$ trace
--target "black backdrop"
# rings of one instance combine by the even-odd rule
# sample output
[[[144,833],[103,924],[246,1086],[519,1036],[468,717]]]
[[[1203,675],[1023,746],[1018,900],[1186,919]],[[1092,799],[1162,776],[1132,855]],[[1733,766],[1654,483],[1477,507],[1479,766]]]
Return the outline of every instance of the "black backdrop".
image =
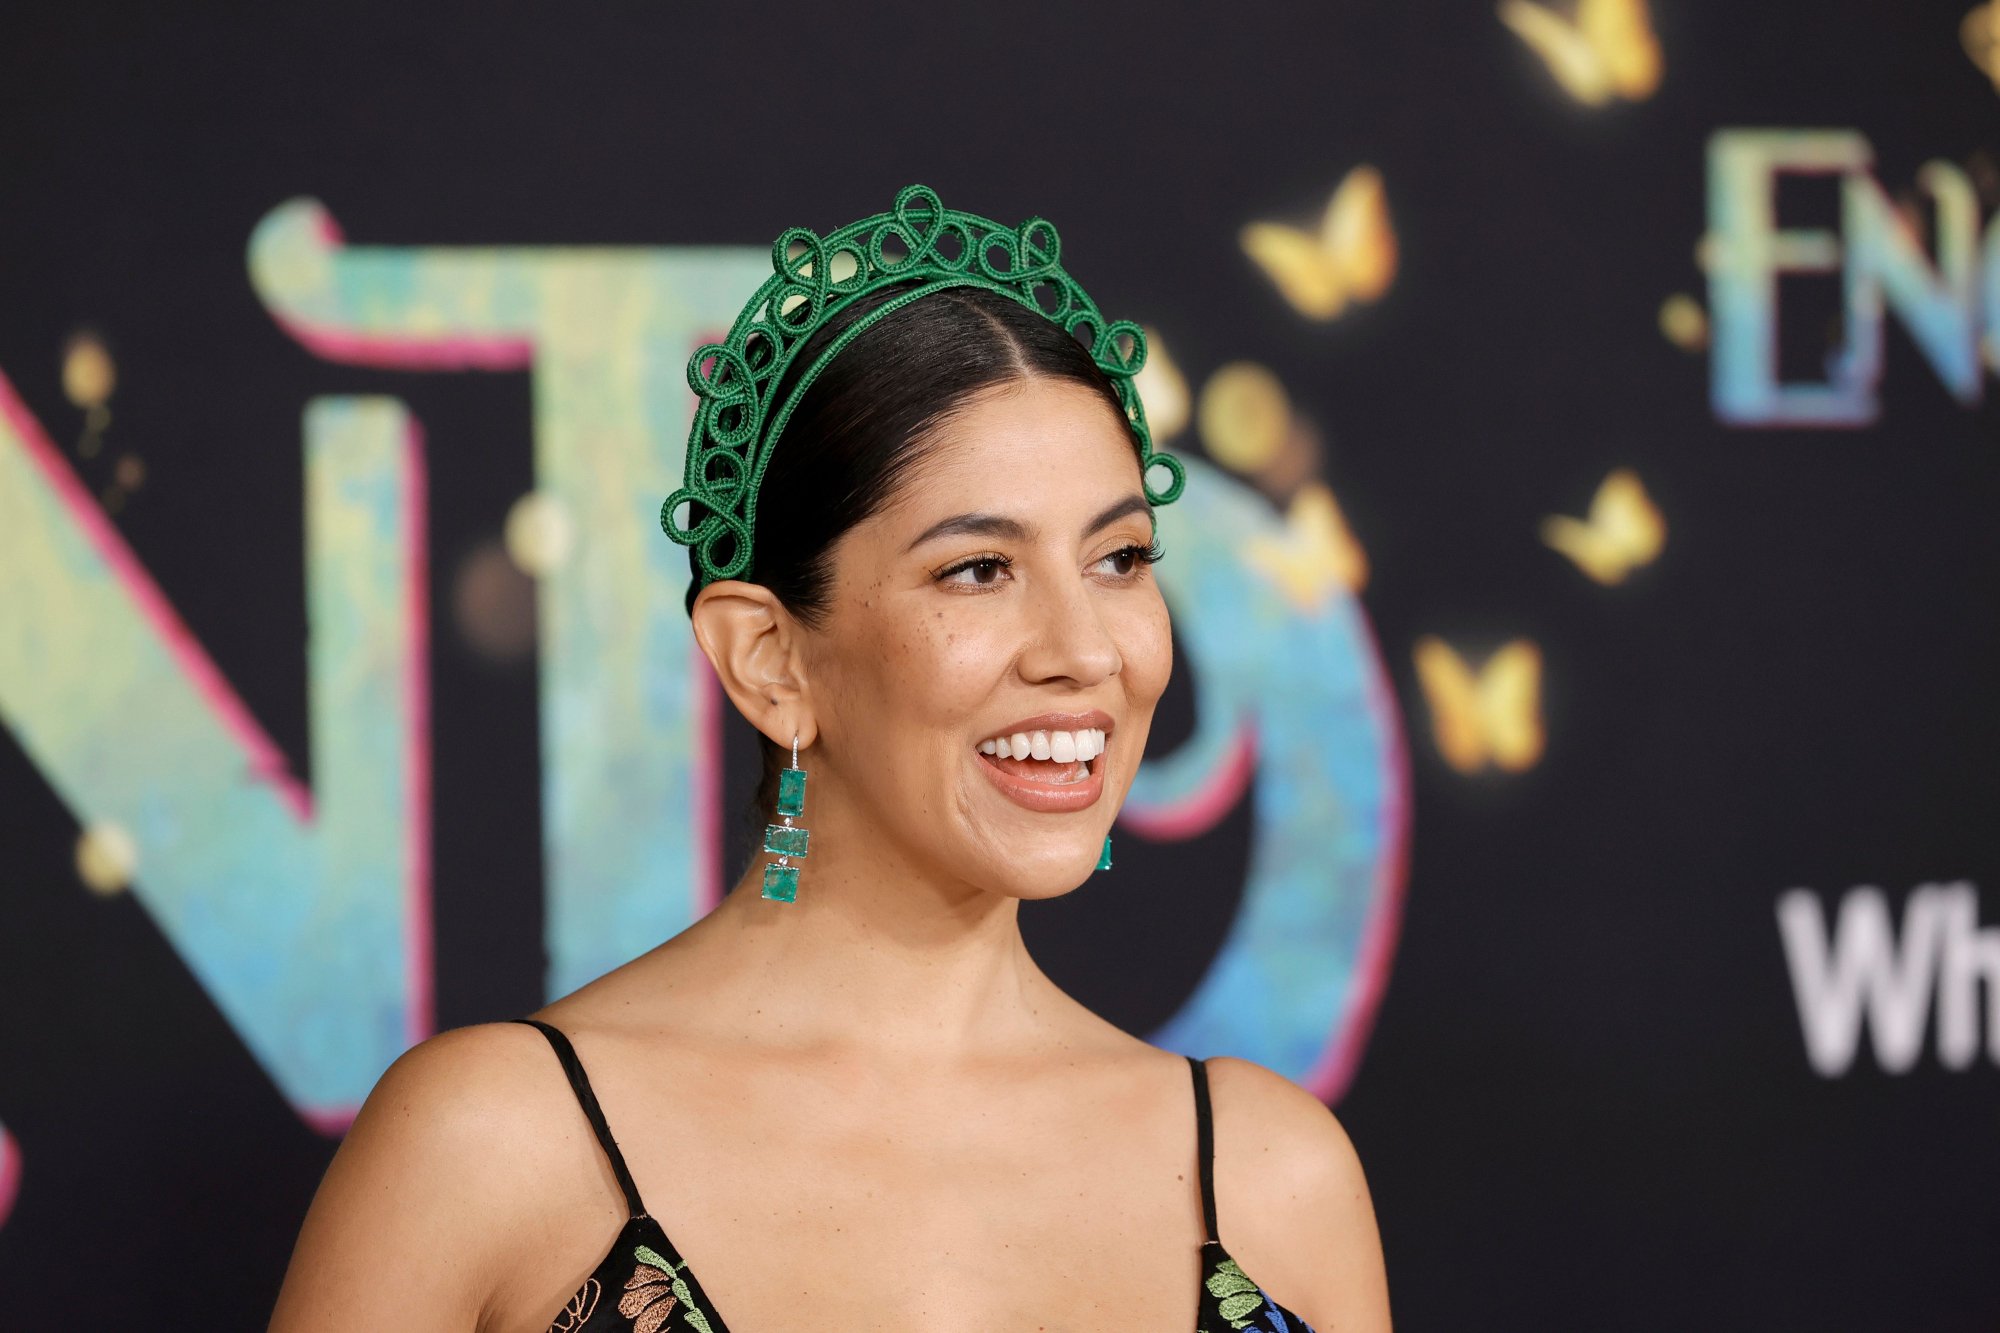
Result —
[[[450,606],[457,558],[534,485],[527,377],[412,373],[326,363],[275,328],[243,272],[250,229],[286,198],[324,199],[352,240],[379,245],[759,245],[794,221],[823,228],[874,211],[910,179],[981,212],[1052,217],[1099,303],[1163,329],[1191,382],[1238,357],[1271,366],[1328,441],[1322,463],[1372,570],[1362,595],[1408,727],[1415,812],[1402,929],[1373,1033],[1338,1110],[1370,1172],[1400,1327],[1975,1329],[2000,1327],[2000,1072],[1993,1057],[1887,1073],[1867,1052],[1836,1078],[1809,1065],[1773,904],[1804,886],[1834,911],[1853,886],[1877,885],[1898,908],[1918,884],[1995,880],[1996,449],[1994,408],[1955,401],[1892,314],[1878,420],[1850,429],[1754,428],[1717,421],[1707,356],[1663,337],[1657,312],[1673,292],[1707,299],[1694,249],[1706,226],[1708,138],[1732,126],[1854,130],[1894,195],[1933,157],[1977,169],[2000,151],[2000,95],[1961,40],[1967,4],[1665,4],[1652,8],[1665,74],[1654,94],[1583,108],[1487,5],[846,7],[588,5],[14,6],[0,22],[0,368],[59,442],[76,434],[60,351],[79,326],[100,330],[118,360],[113,439],[148,465],[112,519],[299,771],[310,772],[298,501],[300,405],[313,394],[394,393],[425,423],[434,607]],[[22,1151],[18,1197],[0,1232],[0,1326],[259,1326],[331,1140],[303,1126],[132,895],[95,896],[77,885],[75,817],[0,726],[0,1119]],[[437,1024],[447,1027],[535,1008],[543,969],[534,660],[486,661],[440,627],[434,653]],[[1241,251],[1238,230],[1253,218],[1310,219],[1359,162],[1381,170],[1401,258],[1388,295],[1331,323],[1301,319]],[[1547,753],[1525,772],[1460,774],[1441,759],[1410,650],[1431,633],[1477,652],[1526,634],[1544,654]],[[1081,997],[1141,1031],[1169,1013],[1233,902],[1188,890],[1194,954],[1122,973],[1101,960],[1124,909],[1082,896],[1027,921],[1038,957]],[[1635,468],[1670,525],[1665,552],[1623,586],[1601,589],[1536,538],[1543,514],[1580,513],[1611,466]],[[1180,873],[1227,885],[1243,861],[1241,821],[1225,820]],[[1179,679],[1155,744],[1189,725]],[[740,727],[731,739],[730,808],[748,775]],[[1803,291],[1809,344],[1837,302]],[[1831,194],[1779,201],[1832,226]],[[96,491],[110,455],[75,463]]]

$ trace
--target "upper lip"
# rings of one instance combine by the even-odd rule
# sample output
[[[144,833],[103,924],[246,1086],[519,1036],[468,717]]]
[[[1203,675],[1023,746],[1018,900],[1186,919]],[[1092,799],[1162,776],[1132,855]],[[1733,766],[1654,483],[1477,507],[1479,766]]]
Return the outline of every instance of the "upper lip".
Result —
[[[1000,736],[1043,731],[1094,729],[1103,731],[1108,739],[1115,726],[1114,719],[1105,711],[1093,709],[1073,712],[1049,712],[1026,718],[982,735],[982,740]]]

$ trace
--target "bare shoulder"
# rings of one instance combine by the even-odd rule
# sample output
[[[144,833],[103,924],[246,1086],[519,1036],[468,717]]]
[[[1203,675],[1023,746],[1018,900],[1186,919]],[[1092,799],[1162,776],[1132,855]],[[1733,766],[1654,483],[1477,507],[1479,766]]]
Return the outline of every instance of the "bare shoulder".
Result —
[[[1226,1247],[1247,1273],[1281,1303],[1320,1329],[1384,1331],[1390,1327],[1381,1245],[1369,1188],[1358,1152],[1336,1115],[1312,1093],[1256,1062],[1225,1056],[1207,1060],[1213,1113],[1218,1230]]]
[[[542,1034],[519,1023],[489,1023],[442,1032],[405,1052],[386,1071],[369,1096],[336,1157],[336,1165],[389,1164],[432,1184],[451,1183],[454,1189],[479,1188],[502,1193],[523,1183],[520,1173],[492,1160],[494,1153],[524,1153],[532,1163],[539,1144],[546,1144],[561,1131],[582,1125],[559,1064]],[[461,1173],[478,1179],[459,1182],[451,1178]]]
[[[494,1022],[440,1033],[406,1052],[380,1078],[333,1158],[302,1227],[271,1326],[274,1330],[367,1329],[400,1326],[471,1330],[488,1324],[493,1310],[513,1300],[509,1285],[536,1273],[534,1255],[546,1255],[551,1222],[620,1211],[598,1188],[594,1141],[545,1037],[524,1025]],[[551,1295],[563,1278],[559,1263],[548,1278]]]

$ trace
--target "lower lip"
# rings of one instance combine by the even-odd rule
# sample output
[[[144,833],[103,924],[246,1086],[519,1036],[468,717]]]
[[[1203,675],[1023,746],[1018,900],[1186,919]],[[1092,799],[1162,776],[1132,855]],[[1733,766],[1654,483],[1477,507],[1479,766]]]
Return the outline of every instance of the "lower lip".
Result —
[[[1065,785],[1054,785],[1026,780],[1003,770],[982,752],[974,751],[978,764],[1002,794],[1027,809],[1047,813],[1073,812],[1087,808],[1099,801],[1103,790],[1103,754],[1090,761],[1090,774],[1080,781]]]

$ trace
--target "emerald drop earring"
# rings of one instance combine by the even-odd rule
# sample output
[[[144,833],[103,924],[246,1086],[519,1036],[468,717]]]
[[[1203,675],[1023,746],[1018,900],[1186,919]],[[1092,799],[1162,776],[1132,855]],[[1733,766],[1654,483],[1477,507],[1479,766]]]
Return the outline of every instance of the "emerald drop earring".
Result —
[[[1112,865],[1111,846],[1111,837],[1107,833],[1101,857],[1095,869],[1102,870],[1110,869]]]
[[[776,810],[783,820],[783,824],[767,824],[763,846],[764,851],[778,854],[778,863],[765,866],[761,897],[790,904],[796,900],[800,868],[791,863],[791,858],[807,856],[809,830],[794,824],[794,816],[803,815],[806,773],[798,764],[798,736],[795,732],[792,744],[791,766],[780,771]]]

